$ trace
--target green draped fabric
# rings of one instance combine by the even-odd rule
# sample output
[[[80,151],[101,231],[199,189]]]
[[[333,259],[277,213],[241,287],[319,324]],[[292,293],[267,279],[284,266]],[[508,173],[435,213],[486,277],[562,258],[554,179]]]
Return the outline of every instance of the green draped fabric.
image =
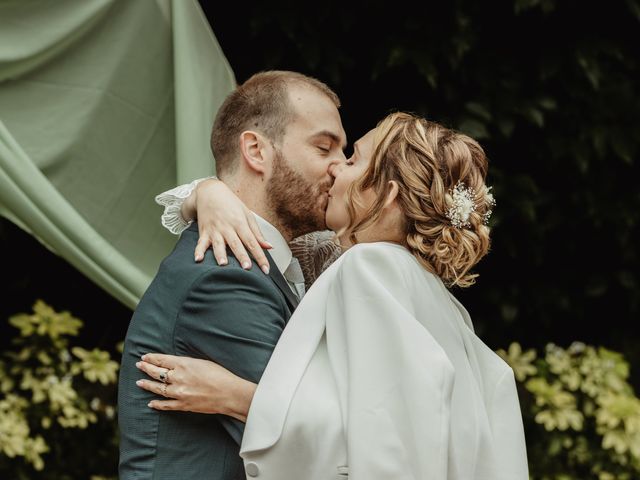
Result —
[[[191,179],[216,173],[209,147],[210,128],[217,109],[235,85],[234,76],[196,0],[4,0],[0,2],[0,213],[27,231],[128,307],[134,308],[158,268],[159,262],[171,249],[176,239],[160,226],[160,207],[153,202],[155,194]]]

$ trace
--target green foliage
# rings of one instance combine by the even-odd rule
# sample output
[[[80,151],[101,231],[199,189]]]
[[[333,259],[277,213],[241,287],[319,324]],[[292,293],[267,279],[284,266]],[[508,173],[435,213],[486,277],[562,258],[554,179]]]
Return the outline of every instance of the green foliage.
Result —
[[[516,376],[527,436],[531,480],[567,480],[577,478],[588,480],[632,480],[640,477],[640,401],[627,381],[629,374],[629,366],[620,353],[575,342],[566,349],[548,343],[544,357],[538,359],[535,350],[523,351],[519,343],[512,343],[507,351],[497,351],[512,367]]]
[[[61,480],[87,478],[95,474],[114,476],[117,463],[115,408],[114,404],[118,365],[107,352],[97,349],[87,350],[78,346],[70,347],[69,338],[78,335],[83,323],[68,312],[56,312],[42,301],[36,301],[32,314],[20,314],[10,318],[9,323],[20,331],[13,341],[13,349],[5,352],[0,360],[0,478]]]

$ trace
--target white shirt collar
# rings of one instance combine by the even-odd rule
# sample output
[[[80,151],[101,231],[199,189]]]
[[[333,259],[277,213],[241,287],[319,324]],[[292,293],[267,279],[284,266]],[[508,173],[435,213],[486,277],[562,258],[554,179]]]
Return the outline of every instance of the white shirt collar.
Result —
[[[255,216],[256,221],[264,237],[274,248],[267,250],[271,256],[279,271],[283,274],[287,268],[288,268],[292,258],[292,253],[287,242],[280,232],[270,223],[258,215],[253,212]]]

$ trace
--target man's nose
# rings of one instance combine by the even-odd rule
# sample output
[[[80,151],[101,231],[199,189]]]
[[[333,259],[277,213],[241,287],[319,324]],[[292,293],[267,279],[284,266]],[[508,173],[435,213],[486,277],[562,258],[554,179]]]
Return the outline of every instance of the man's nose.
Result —
[[[340,163],[337,163],[330,165],[329,170],[329,174],[335,179],[342,169],[344,165],[344,162]]]

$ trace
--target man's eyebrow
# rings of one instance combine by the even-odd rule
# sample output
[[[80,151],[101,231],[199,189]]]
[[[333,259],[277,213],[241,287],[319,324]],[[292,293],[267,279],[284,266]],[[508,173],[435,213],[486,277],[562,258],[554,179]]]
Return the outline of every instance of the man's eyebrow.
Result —
[[[323,130],[312,135],[311,138],[314,139],[320,137],[326,137],[330,138],[333,142],[339,145],[340,145],[343,150],[345,149],[347,145],[346,140],[342,143],[340,136],[335,133],[327,130]]]

